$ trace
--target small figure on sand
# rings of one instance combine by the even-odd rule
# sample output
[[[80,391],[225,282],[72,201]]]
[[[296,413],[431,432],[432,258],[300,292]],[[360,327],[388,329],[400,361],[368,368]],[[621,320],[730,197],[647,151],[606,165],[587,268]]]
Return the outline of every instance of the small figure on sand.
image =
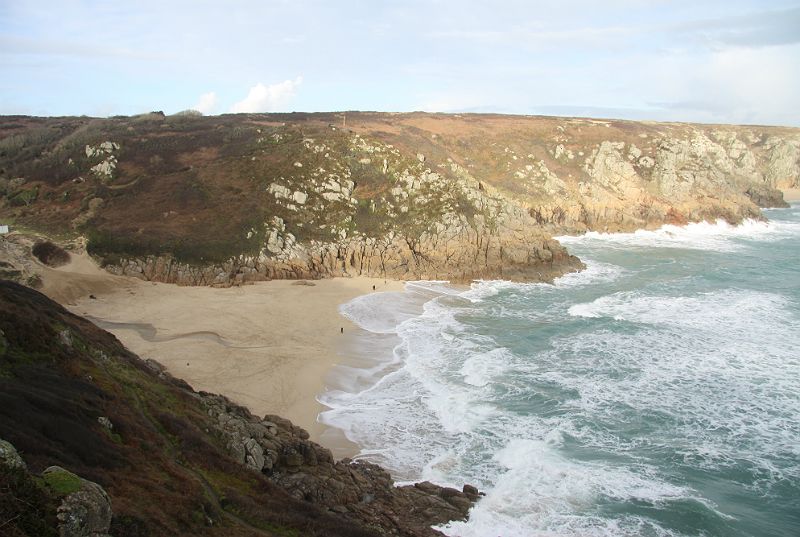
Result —
[[[343,327],[340,328],[340,333],[344,334],[343,333]]]
[[[372,287],[373,292],[374,291],[376,290],[376,286],[374,284]]]

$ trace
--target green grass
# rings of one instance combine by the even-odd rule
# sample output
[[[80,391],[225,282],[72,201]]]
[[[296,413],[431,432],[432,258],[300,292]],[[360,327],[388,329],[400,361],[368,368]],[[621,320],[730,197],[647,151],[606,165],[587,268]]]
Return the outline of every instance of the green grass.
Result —
[[[57,501],[38,478],[33,478],[25,469],[3,467],[0,473],[0,534],[7,535],[28,535],[42,537],[54,537],[58,535],[55,518],[57,505]]]
[[[104,427],[103,428],[104,431],[115,444],[123,444],[123,442],[121,436],[117,433],[114,432]]]
[[[9,204],[14,207],[24,206],[28,206],[35,202],[39,194],[39,187],[37,186],[30,189],[24,189],[14,194],[9,200]]]
[[[43,475],[43,478],[48,487],[55,493],[61,496],[66,496],[81,489],[82,483],[81,478],[69,471],[61,469],[60,470],[50,471]]]

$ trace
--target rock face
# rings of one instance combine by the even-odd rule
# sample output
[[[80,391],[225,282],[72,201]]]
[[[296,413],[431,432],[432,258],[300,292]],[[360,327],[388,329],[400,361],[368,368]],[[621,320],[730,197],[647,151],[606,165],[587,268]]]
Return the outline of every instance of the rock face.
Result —
[[[42,480],[47,486],[49,496],[59,499],[56,516],[58,535],[62,537],[108,537],[113,515],[109,496],[100,485],[82,478],[58,466],[50,466],[42,472]],[[7,470],[21,471],[17,478],[17,487],[24,488],[31,479],[27,472],[27,466],[12,444],[0,438],[0,471],[4,466]],[[21,514],[5,522],[11,523],[17,518],[21,518]],[[45,526],[39,526],[39,531],[45,531]],[[34,505],[28,506],[33,511]],[[22,499],[23,504],[27,501]],[[38,493],[42,493],[41,488]]]
[[[49,536],[149,535],[293,535],[361,537],[380,535],[435,536],[432,525],[463,518],[480,494],[470,485],[458,490],[427,483],[397,488],[386,471],[369,463],[334,460],[329,451],[310,441],[306,431],[277,416],[254,417],[245,409],[220,396],[197,392],[153,361],[143,361],[122,347],[118,340],[83,318],[75,316],[34,290],[6,281],[0,281],[0,329],[6,337],[0,369],[0,435],[15,444],[0,443],[0,523],[11,521],[0,534]],[[14,446],[19,449],[30,469],[47,468],[40,479],[28,474]]]
[[[213,285],[226,286],[271,279],[316,279],[330,277],[346,277],[362,275],[408,280],[423,279],[444,279],[459,283],[480,279],[501,278],[520,281],[548,281],[567,272],[579,270],[584,266],[575,256],[571,256],[557,241],[536,234],[528,235],[521,229],[516,237],[485,237],[473,232],[473,239],[463,243],[469,233],[461,228],[453,237],[423,237],[415,241],[403,238],[384,242],[373,239],[354,239],[342,244],[320,244],[303,251],[302,255],[279,261],[266,256],[253,257],[243,256],[219,264],[199,265],[182,263],[171,256],[148,256],[144,258],[127,259],[116,265],[105,265],[109,272],[148,280],[185,285]]]
[[[253,471],[263,474],[297,498],[320,506],[358,522],[383,534],[408,535],[432,535],[436,533],[429,527],[452,520],[464,520],[474,502],[479,499],[479,492],[473,486],[465,485],[462,491],[425,482],[396,488],[390,475],[379,466],[367,462],[350,460],[334,461],[330,451],[308,440],[308,432],[273,414],[260,419],[221,396],[201,392],[200,400],[228,440],[228,451],[233,458]]]
[[[744,193],[753,203],[760,207],[769,207],[780,208],[789,206],[784,199],[780,191],[777,190],[766,185],[758,184],[754,184],[748,187]]]
[[[28,469],[24,461],[20,456],[13,445],[4,440],[0,439],[0,464],[9,468],[16,468],[26,470]]]
[[[46,482],[67,483],[76,483],[72,488],[76,489],[66,493],[59,506],[57,516],[59,533],[60,537],[107,537],[112,518],[111,502],[107,493],[102,487],[95,483],[85,480],[58,466],[51,466],[44,470],[43,475]]]
[[[389,145],[368,141],[355,134],[349,139],[350,150],[361,154],[384,155],[387,169],[380,180],[384,191],[368,199],[357,199],[358,188],[352,167],[343,165],[332,147],[305,139],[304,146],[316,159],[316,169],[307,176],[282,177],[267,188],[282,214],[264,223],[265,244],[258,255],[241,255],[217,265],[190,265],[166,256],[127,259],[107,267],[111,272],[152,280],[195,285],[236,283],[267,279],[297,279],[364,275],[406,279],[446,279],[457,282],[486,278],[544,281],[582,267],[581,263],[539,228],[528,210],[496,189],[480,183],[464,168],[450,161],[444,170],[432,171],[424,159],[405,161],[401,152]],[[310,241],[297,238],[316,225]]]
[[[800,131],[793,128],[703,125],[517,116],[353,113],[347,129],[334,128],[334,114],[274,114],[203,118],[185,116],[144,123],[131,117],[92,121],[90,130],[81,118],[61,120],[51,139],[40,134],[48,119],[26,118],[1,131],[0,191],[7,203],[0,212],[30,226],[73,227],[88,236],[90,252],[102,258],[111,271],[145,279],[196,285],[228,285],[266,279],[366,275],[408,279],[434,278],[465,282],[478,277],[541,281],[581,267],[551,236],[596,231],[625,231],[700,220],[761,218],[759,207],[784,205],[780,189],[800,187]],[[31,163],[33,154],[45,156]]]

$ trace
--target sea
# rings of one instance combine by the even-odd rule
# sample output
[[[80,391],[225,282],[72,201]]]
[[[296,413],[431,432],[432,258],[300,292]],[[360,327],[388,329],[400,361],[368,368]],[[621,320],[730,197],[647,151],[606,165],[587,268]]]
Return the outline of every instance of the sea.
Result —
[[[442,282],[408,282],[403,292],[375,292],[342,305],[340,311],[362,329],[352,336],[347,366],[338,367],[320,401],[330,408],[319,420],[339,429],[362,449],[358,457],[385,466],[400,483],[426,480],[459,488],[469,482],[485,493],[466,520],[436,528],[451,536],[800,536],[800,204],[763,212],[768,220],[732,226],[721,221],[618,234],[590,233],[558,239],[587,265],[586,270],[557,278],[553,284],[524,284],[484,280],[462,288]]]

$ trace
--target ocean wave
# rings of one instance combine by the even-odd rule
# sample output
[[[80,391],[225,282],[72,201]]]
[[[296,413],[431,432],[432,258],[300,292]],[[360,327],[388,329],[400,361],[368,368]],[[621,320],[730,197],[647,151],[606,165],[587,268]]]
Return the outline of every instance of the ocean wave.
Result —
[[[640,535],[644,524],[656,535],[676,535],[650,521],[629,517],[575,516],[575,512],[591,510],[591,506],[604,498],[615,501],[640,501],[656,505],[680,499],[694,499],[693,493],[684,487],[673,485],[648,475],[647,471],[637,471],[598,464],[573,462],[563,457],[546,442],[517,438],[510,441],[492,457],[500,468],[500,475],[485,497],[473,508],[468,522],[454,522],[438,528],[446,534],[466,537],[492,535],[502,528],[502,534],[508,537],[538,535],[580,536],[587,535]]]
[[[480,387],[486,386],[496,378],[502,376],[507,370],[512,360],[510,351],[502,347],[498,347],[485,352],[480,352],[470,355],[464,362],[461,368],[461,372],[465,383]]]
[[[609,263],[588,259],[584,260],[586,267],[583,271],[578,272],[568,273],[555,279],[553,283],[555,287],[560,289],[612,282],[624,275],[626,271],[620,266]]]
[[[564,245],[599,246],[622,249],[635,248],[663,248],[667,247],[697,250],[708,250],[724,252],[736,251],[744,247],[742,240],[774,241],[794,236],[800,231],[800,224],[794,222],[776,221],[776,222],[747,219],[739,225],[731,225],[724,221],[691,223],[684,226],[665,225],[655,230],[640,230],[630,233],[604,233],[592,231],[578,236],[560,236],[555,238]]]
[[[724,535],[737,521],[712,501],[714,491],[694,490],[692,483],[734,475],[736,495],[750,492],[758,499],[800,490],[800,426],[795,421],[800,412],[797,347],[800,330],[796,301],[777,291],[708,287],[708,281],[720,282],[728,273],[707,274],[718,269],[717,260],[706,268],[702,256],[691,256],[692,264],[655,264],[640,270],[626,252],[594,260],[588,255],[587,271],[558,278],[552,285],[479,280],[466,289],[439,282],[411,282],[406,289],[413,302],[396,295],[376,296],[349,312],[366,326],[397,336],[388,375],[379,374],[359,393],[335,393],[322,420],[345,430],[348,437],[364,447],[361,456],[386,466],[397,479],[412,481],[427,479],[450,487],[472,482],[486,493],[465,521],[439,528],[449,535],[641,536],[679,536],[698,533],[697,519],[710,525],[709,535]],[[689,230],[662,230],[638,237],[601,236],[576,239],[590,255],[594,249],[663,246],[691,243],[685,232],[701,238],[698,247],[733,251],[751,240],[769,242],[792,230],[788,223],[751,222],[737,229],[722,223],[688,226]],[[386,313],[384,325],[368,318]],[[395,298],[403,315],[391,312]],[[690,525],[674,522],[685,518],[695,520]],[[736,269],[738,256],[725,267]]]
[[[398,326],[403,322],[416,316],[420,313],[424,299],[415,293],[403,292],[377,292],[370,294],[359,296],[339,307],[340,313],[359,327],[370,332],[382,334],[396,333]]]
[[[713,328],[717,331],[734,335],[750,328],[752,321],[770,323],[780,319],[780,313],[789,305],[787,299],[777,294],[746,290],[729,289],[715,292],[703,292],[688,296],[661,295],[649,294],[642,290],[621,292],[600,297],[589,303],[578,303],[567,309],[570,315],[578,317],[596,318],[607,317],[622,321],[637,322],[658,325],[668,324],[681,326]],[[791,315],[782,315],[786,322],[791,322]]]
[[[569,403],[577,415],[618,421],[625,416],[661,424],[658,431],[643,432],[639,438],[627,438],[628,447],[620,446],[620,437],[582,436],[581,441],[596,448],[612,450],[645,448],[657,452],[673,451],[677,463],[716,471],[731,467],[747,467],[767,488],[782,478],[800,479],[800,468],[785,462],[800,457],[800,427],[793,416],[800,414],[800,382],[794,373],[800,362],[796,354],[800,330],[791,302],[775,294],[744,290],[728,290],[682,297],[650,296],[638,292],[618,293],[570,308],[571,315],[593,319],[610,319],[640,324],[634,331],[602,325],[567,339],[556,339],[552,350],[540,357],[549,364],[549,380],[580,395]],[[781,470],[775,470],[775,461],[783,461]],[[590,374],[593,382],[584,382]],[[690,444],[680,439],[691,438]]]

